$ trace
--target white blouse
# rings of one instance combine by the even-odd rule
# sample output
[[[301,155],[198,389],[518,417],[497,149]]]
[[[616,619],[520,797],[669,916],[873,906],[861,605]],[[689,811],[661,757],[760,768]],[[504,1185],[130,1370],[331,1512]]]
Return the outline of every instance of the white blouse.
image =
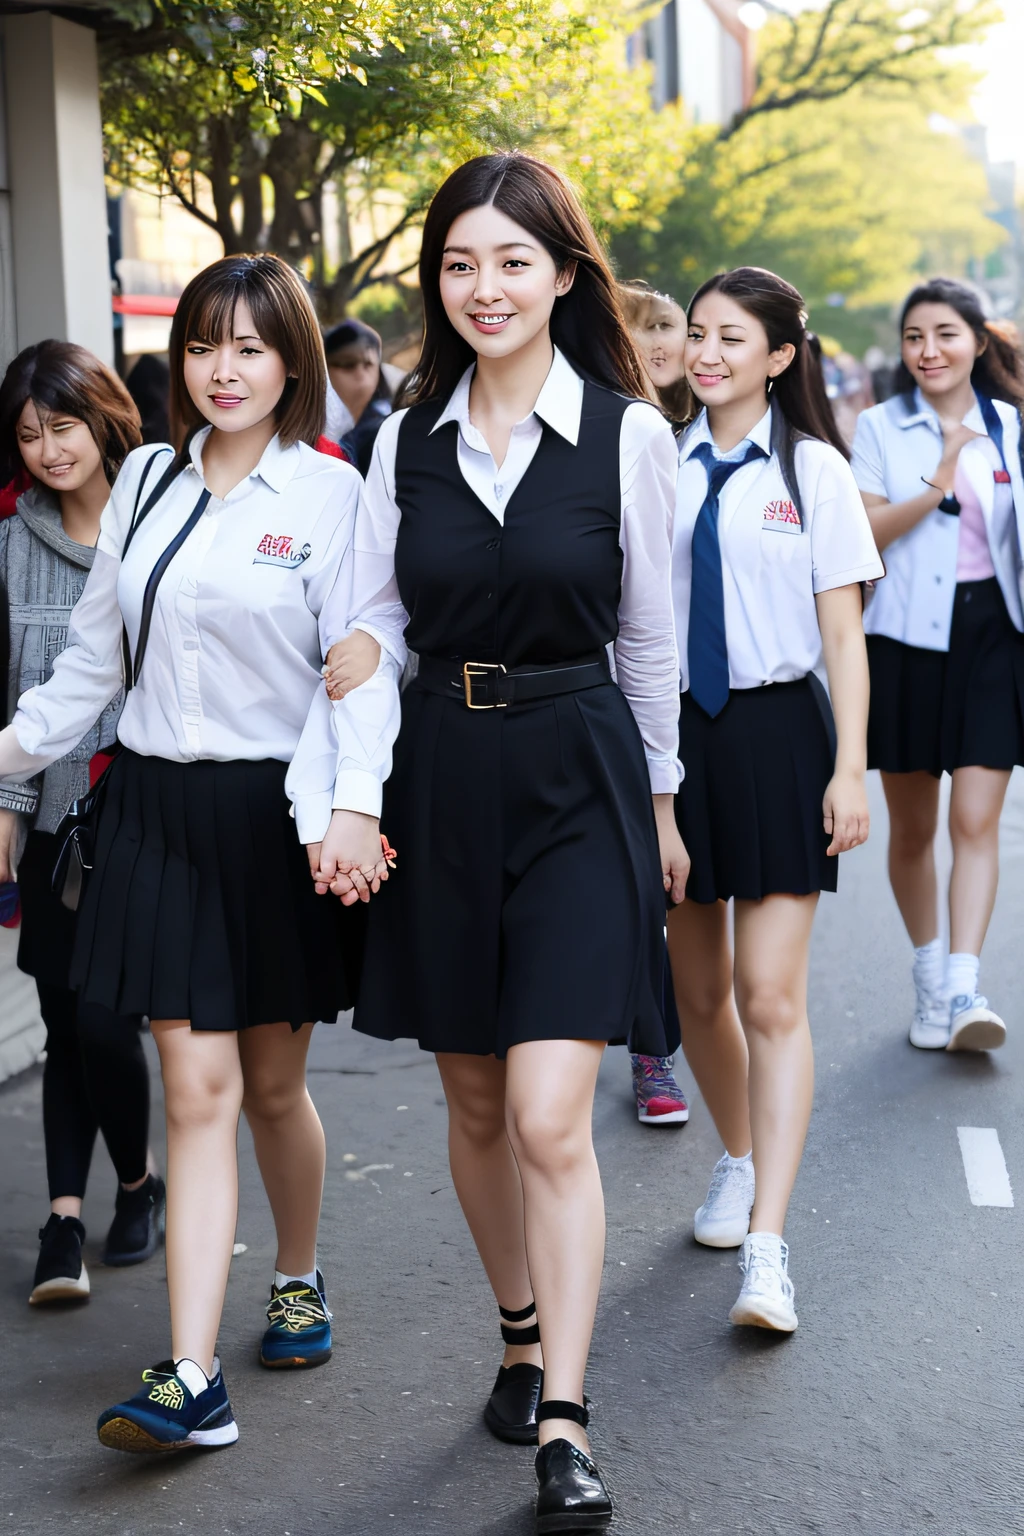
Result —
[[[623,562],[618,635],[613,646],[614,673],[637,721],[644,744],[653,793],[675,793],[683,773],[678,761],[678,664],[673,625],[670,567],[677,452],[670,426],[650,404],[635,401],[623,413],[619,449],[621,504],[619,539]],[[352,626],[371,634],[383,648],[376,676],[336,706],[339,734],[349,762],[344,808],[380,814],[381,754],[367,760],[360,778],[355,771],[349,708],[357,712],[363,733],[372,714],[393,742],[399,723],[397,682],[408,655],[403,635],[408,620],[395,579],[394,554],[401,513],[396,500],[395,467],[399,430],[405,411],[397,411],[384,422],[378,434],[356,530],[353,578]],[[433,430],[450,421],[458,422],[458,467],[466,483],[499,524],[503,522],[505,506],[534,458],[545,424],[574,445],[578,442],[584,384],[558,349],[533,411],[513,428],[507,453],[500,468],[468,412],[472,367],[463,376]]]
[[[687,651],[694,526],[707,490],[709,475],[694,451],[699,443],[710,442],[717,460],[743,459],[751,442],[766,453],[734,472],[721,491],[719,517],[726,633],[731,688],[744,689],[803,678],[820,663],[822,646],[814,598],[818,593],[882,576],[884,570],[851,468],[835,447],[815,439],[800,439],[794,449],[804,517],[802,526],[784,481],[778,459],[771,452],[771,408],[743,441],[726,455],[716,449],[703,411],[689,428],[681,448],[673,559],[673,581],[682,691],[689,689]]]
[[[275,759],[292,764],[286,779],[301,842],[319,842],[329,823],[339,767],[337,740],[321,675],[322,660],[331,638],[345,630],[350,596],[352,540],[362,486],[354,469],[301,443],[284,449],[275,435],[253,472],[223,498],[211,497],[198,523],[170,562],[158,588],[139,682],[128,694],[117,732],[125,748],[177,762]],[[191,463],[142,522],[122,563],[121,554],[134,511],[140,479],[155,450],[151,445],[134,450],[126,459],[103,515],[95,562],[69,627],[67,648],[55,659],[52,678],[22,696],[11,726],[0,735],[0,772],[25,776],[58,759],[76,745],[122,684],[122,618],[135,654],[146,582],[162,553],[189,518],[205,488],[201,455],[209,428],[191,442]],[[142,505],[170,461],[166,452],[152,464],[143,492]],[[364,740],[359,755],[372,758]]]

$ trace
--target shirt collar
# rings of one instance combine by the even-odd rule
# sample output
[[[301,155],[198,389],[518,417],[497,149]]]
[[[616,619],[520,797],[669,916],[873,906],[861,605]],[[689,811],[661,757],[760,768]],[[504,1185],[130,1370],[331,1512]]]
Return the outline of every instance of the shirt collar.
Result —
[[[762,417],[739,444],[727,454],[723,454],[714,443],[708,422],[706,409],[702,410],[686,432],[680,452],[680,462],[686,462],[700,442],[707,442],[711,444],[716,457],[725,460],[744,457],[748,443],[756,445],[770,458],[772,453],[771,434],[772,411],[770,405]]]
[[[302,450],[297,442],[286,449],[281,444],[279,435],[275,433],[256,466],[250,473],[249,479],[260,478],[269,488],[278,493],[283,492],[295,473]],[[189,446],[189,455],[192,466],[202,480],[202,452],[212,427],[206,426],[194,435]]]
[[[902,430],[923,423],[932,427],[941,434],[941,425],[937,414],[925,399],[919,387],[915,387],[913,395],[913,409],[907,410],[901,399],[900,403],[901,407],[896,416],[896,423]],[[976,395],[972,405],[963,419],[963,424],[982,435],[987,435],[987,430]]]
[[[532,412],[575,447],[578,442],[582,409],[583,381],[559,349],[555,346],[552,364]],[[475,364],[470,364],[431,431],[435,432],[446,423],[456,421],[462,429],[470,424],[469,399]]]

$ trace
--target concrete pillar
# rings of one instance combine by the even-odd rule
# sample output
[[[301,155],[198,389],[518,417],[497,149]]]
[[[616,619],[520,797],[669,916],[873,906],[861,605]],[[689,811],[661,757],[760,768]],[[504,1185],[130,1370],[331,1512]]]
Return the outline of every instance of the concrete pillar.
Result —
[[[16,337],[18,349],[51,336],[82,344],[108,363],[113,361],[111,302],[96,42],[92,30],[44,12],[4,18],[4,64]]]

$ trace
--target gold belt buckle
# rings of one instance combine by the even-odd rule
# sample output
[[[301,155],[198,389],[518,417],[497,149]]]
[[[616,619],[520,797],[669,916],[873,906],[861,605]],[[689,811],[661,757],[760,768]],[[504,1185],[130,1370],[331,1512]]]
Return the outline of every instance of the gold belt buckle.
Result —
[[[503,701],[492,704],[473,704],[472,699],[472,681],[474,677],[482,676],[486,673],[491,671],[498,672],[504,675],[506,671],[504,664],[472,663],[467,661],[463,666],[463,680],[466,706],[472,710],[484,710],[507,707],[507,701]]]

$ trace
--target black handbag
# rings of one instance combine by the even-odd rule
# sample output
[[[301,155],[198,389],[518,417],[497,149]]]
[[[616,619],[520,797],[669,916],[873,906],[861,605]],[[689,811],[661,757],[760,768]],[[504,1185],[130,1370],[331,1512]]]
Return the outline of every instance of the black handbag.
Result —
[[[87,792],[71,803],[55,832],[58,853],[51,881],[52,890],[68,910],[77,911],[87,878],[93,867],[96,835],[100,809],[113,765],[112,761]],[[159,577],[194,523],[194,515],[161,558],[146,587],[136,655],[132,658],[126,629],[122,631],[125,695],[138,679],[147,640]],[[129,531],[121,554],[122,561],[138,527],[178,473],[180,466],[175,454],[140,513],[140,503],[150,469],[163,450],[158,450],[148,461],[143,470]],[[209,496],[206,492],[201,501],[204,508]]]

